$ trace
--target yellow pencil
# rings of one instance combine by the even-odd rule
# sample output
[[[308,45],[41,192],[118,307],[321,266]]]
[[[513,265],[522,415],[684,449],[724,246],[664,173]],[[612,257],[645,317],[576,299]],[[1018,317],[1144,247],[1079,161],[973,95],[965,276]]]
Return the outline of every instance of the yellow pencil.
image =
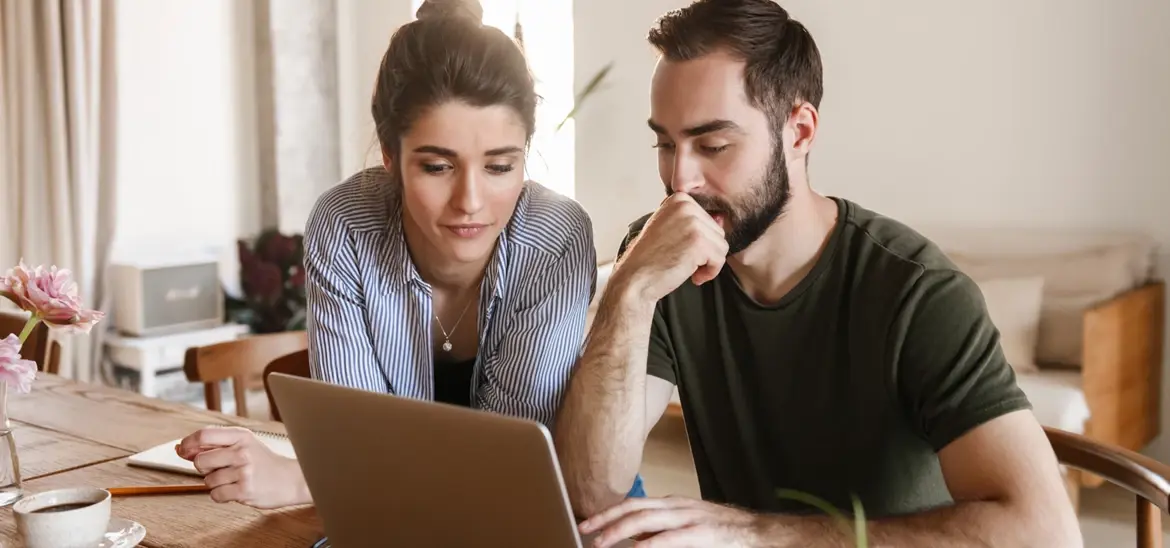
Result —
[[[210,489],[204,484],[186,484],[182,485],[166,485],[144,486],[118,487],[108,488],[112,496],[125,496],[184,493],[201,492],[206,492]]]

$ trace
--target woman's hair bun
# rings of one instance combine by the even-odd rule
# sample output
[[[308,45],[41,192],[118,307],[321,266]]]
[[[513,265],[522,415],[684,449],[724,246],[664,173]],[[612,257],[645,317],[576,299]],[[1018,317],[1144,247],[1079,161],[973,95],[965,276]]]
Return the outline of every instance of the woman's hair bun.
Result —
[[[462,19],[481,24],[483,16],[483,9],[478,0],[425,0],[416,13],[417,20]]]

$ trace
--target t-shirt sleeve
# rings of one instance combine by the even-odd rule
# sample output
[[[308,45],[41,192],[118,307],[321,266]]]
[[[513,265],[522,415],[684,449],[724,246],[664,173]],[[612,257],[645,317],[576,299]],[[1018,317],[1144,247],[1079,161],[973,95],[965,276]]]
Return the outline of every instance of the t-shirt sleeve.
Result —
[[[990,319],[983,296],[976,283],[960,271],[926,271],[910,292],[893,326],[890,342],[894,351],[894,368],[898,391],[914,427],[938,451],[971,430],[995,418],[1014,411],[1031,408],[1029,401],[1017,384],[1016,377],[1001,348],[999,332]]]
[[[652,324],[648,350],[647,369],[648,374],[662,379],[672,384],[677,384],[674,368],[674,360],[668,331],[665,320],[662,315],[661,302],[656,307]],[[639,231],[641,223],[636,223],[622,241],[618,250],[616,259],[619,261]]]

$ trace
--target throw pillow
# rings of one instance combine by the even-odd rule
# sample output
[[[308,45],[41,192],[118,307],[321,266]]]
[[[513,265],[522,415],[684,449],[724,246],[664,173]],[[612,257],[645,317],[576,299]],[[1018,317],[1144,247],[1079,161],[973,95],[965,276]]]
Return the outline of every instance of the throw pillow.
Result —
[[[1035,358],[1038,339],[1045,279],[1039,275],[1027,277],[980,279],[975,280],[983,294],[989,317],[1000,333],[1000,343],[1006,359],[1017,373],[1032,373],[1038,371]]]

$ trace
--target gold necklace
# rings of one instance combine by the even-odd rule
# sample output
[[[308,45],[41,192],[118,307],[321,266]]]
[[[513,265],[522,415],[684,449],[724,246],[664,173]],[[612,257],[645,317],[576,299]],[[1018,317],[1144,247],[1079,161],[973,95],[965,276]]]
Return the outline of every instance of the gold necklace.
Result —
[[[440,329],[443,333],[444,338],[444,342],[441,347],[443,351],[448,352],[452,350],[453,346],[450,340],[450,334],[454,333],[469,307],[472,300],[470,297],[465,307],[449,333],[445,330],[437,314],[434,315],[436,323],[439,325]]]

